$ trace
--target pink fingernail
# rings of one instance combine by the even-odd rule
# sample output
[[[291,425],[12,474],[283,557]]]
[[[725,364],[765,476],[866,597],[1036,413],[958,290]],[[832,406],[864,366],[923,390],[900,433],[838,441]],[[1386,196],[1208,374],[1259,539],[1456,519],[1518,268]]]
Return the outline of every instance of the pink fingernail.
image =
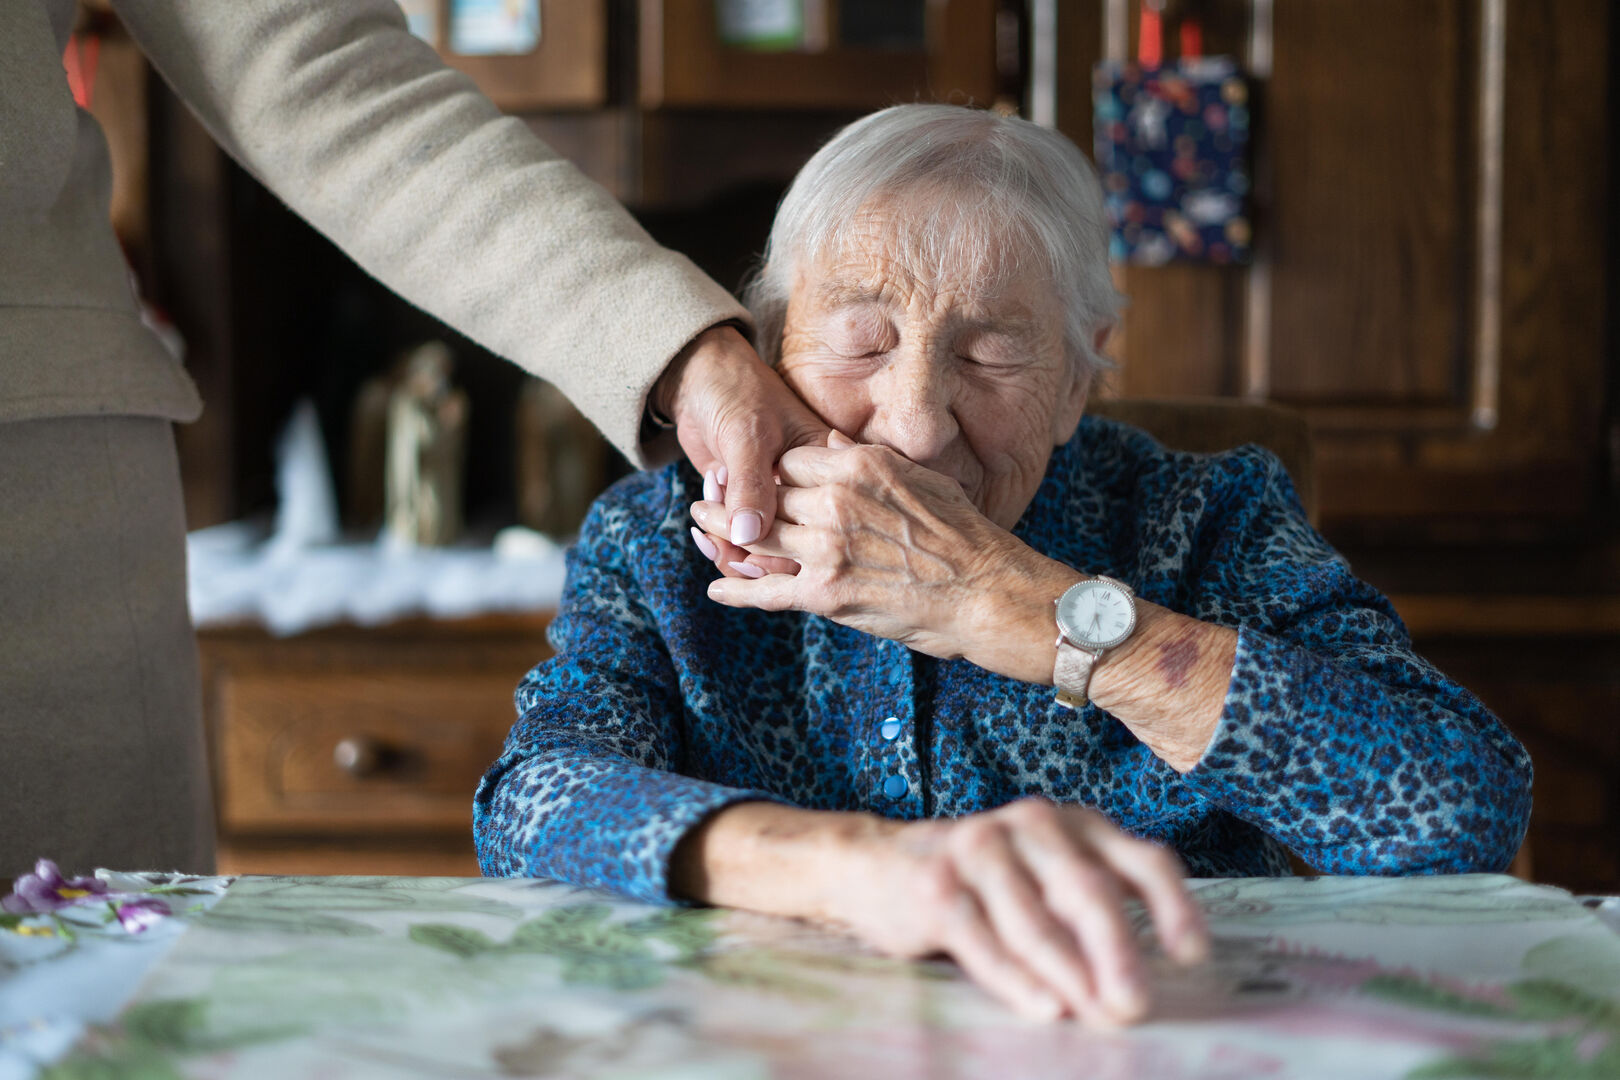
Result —
[[[717,482],[723,487],[728,483],[728,468],[723,465],[719,467],[716,473]]]
[[[730,538],[732,543],[743,546],[756,542],[763,533],[763,517],[755,510],[741,510],[732,516],[730,526]]]
[[[765,576],[766,571],[760,567],[744,562],[734,561],[727,564],[731,567],[748,578],[757,579]]]
[[[710,539],[700,530],[694,526],[690,531],[696,545],[702,553],[708,560],[713,561],[718,557],[718,549]]]
[[[723,501],[720,487],[713,470],[709,470],[704,473],[703,496],[704,500],[714,502]]]

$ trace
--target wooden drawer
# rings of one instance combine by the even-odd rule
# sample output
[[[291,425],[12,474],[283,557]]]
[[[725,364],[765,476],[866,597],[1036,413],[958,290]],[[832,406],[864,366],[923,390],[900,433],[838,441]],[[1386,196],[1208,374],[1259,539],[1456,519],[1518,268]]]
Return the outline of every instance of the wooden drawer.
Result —
[[[214,684],[215,728],[221,823],[231,832],[359,832],[470,829],[472,796],[478,779],[498,754],[515,717],[511,698],[520,671],[447,672],[394,670],[383,672],[304,671],[291,678],[286,671],[223,671]]]

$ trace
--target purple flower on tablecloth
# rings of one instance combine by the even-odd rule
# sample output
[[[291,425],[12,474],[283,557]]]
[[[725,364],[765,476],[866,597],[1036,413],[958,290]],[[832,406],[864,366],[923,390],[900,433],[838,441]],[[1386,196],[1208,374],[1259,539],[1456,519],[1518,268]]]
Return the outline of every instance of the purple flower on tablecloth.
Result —
[[[89,902],[99,902],[108,895],[109,890],[106,884],[92,877],[64,878],[56,864],[47,858],[37,862],[34,874],[25,874],[14,883],[12,893],[0,899],[0,908],[13,915],[47,914]]]
[[[116,906],[117,919],[129,934],[139,934],[173,913],[165,902],[157,898],[145,897],[121,903]]]

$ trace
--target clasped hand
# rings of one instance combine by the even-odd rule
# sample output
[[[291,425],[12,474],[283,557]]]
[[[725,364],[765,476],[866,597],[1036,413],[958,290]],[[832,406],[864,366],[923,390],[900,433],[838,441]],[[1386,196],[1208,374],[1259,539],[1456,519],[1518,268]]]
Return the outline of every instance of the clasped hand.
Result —
[[[989,660],[1014,616],[1008,590],[1027,583],[1033,571],[1057,567],[981,514],[952,479],[913,463],[887,447],[858,444],[834,432],[827,447],[802,447],[788,451],[779,461],[776,522],[771,533],[741,550],[747,561],[726,560],[739,575],[711,582],[709,598],[726,605],[810,612],[939,658],[967,657],[995,671],[1003,666]],[[704,533],[726,535],[726,512],[711,478],[704,500],[692,505],[692,516]],[[1051,639],[1050,598],[1046,598],[1042,636]]]

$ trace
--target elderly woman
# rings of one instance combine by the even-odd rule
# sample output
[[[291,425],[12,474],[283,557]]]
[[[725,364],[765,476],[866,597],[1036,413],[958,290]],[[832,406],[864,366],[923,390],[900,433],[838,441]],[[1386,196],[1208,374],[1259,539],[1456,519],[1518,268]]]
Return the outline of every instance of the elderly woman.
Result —
[[[599,500],[581,534],[552,636],[558,655],[531,672],[516,695],[521,718],[477,793],[475,833],[486,873],[553,877],[656,901],[689,900],[840,922],[876,947],[905,956],[947,951],[992,993],[1029,1013],[1108,1023],[1140,1018],[1148,1007],[1142,966],[1123,903],[1142,898],[1170,955],[1194,962],[1208,945],[1173,852],[1198,876],[1287,874],[1289,850],[1325,872],[1388,874],[1501,870],[1516,852],[1529,814],[1530,761],[1481,703],[1416,655],[1396,614],[1309,526],[1280,463],[1255,446],[1211,456],[1171,452],[1128,426],[1081,416],[1114,312],[1098,181],[1073,144],[1030,123],[948,106],[908,105],[883,111],[848,127],[807,164],[782,203],[751,299],[766,356],[836,434],[781,458],[777,526],[744,549],[724,544],[723,478],[679,466],[626,479]],[[711,558],[733,571],[713,581]]]

